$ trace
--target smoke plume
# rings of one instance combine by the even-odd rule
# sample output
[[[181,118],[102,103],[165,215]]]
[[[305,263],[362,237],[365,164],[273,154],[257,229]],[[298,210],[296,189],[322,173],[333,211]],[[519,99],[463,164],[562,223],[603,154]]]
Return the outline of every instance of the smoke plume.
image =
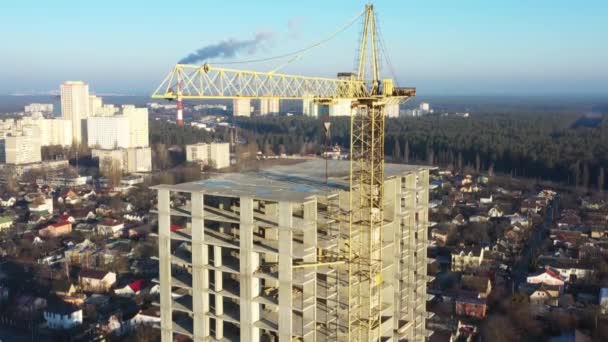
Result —
[[[205,46],[188,55],[179,61],[180,64],[191,64],[208,60],[214,58],[232,58],[243,52],[244,52],[250,55],[255,53],[260,47],[274,39],[276,33],[269,31],[258,32],[253,39],[245,40],[240,40],[232,38],[222,41],[218,43]]]

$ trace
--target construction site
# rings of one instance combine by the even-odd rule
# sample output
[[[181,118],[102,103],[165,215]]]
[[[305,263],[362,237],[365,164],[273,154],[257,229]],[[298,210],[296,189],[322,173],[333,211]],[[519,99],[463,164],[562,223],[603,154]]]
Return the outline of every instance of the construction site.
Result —
[[[399,105],[416,95],[414,88],[399,87],[393,78],[380,79],[378,37],[373,5],[368,5],[349,25],[360,19],[362,28],[356,72],[338,73],[337,79],[223,68],[206,63],[201,65],[177,64],[151,97],[178,101],[177,125],[183,124],[182,101],[216,99],[298,100],[320,104],[347,103],[351,131],[349,161],[311,160],[247,172],[218,174],[197,182],[152,187],[158,192],[159,275],[162,341],[172,341],[177,337],[201,341],[425,341],[431,334],[426,330],[428,191],[429,181],[428,168],[409,165],[384,164],[384,140],[386,107]],[[331,138],[331,119],[326,117],[322,124],[326,132],[326,142]]]

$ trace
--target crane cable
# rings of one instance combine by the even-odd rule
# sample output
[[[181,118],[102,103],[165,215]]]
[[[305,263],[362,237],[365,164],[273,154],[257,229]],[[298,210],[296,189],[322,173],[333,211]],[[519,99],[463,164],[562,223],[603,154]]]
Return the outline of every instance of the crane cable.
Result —
[[[380,25],[378,25],[378,18],[376,18],[376,24],[378,40],[381,50],[390,73],[394,81],[396,86],[399,86],[395,71],[392,64],[390,57],[386,49],[385,44],[386,46],[380,27]]]
[[[357,20],[365,14],[365,11],[363,11],[348,22],[342,27],[330,35],[326,38],[318,42],[301,49],[288,53],[280,55],[264,58],[245,60],[240,61],[220,62],[214,62],[221,65],[253,63],[268,61],[272,60],[281,59],[294,56],[294,57],[279,67],[270,72],[275,72],[289,64],[298,59],[306,52],[310,50],[326,43],[331,40],[354,24]]]

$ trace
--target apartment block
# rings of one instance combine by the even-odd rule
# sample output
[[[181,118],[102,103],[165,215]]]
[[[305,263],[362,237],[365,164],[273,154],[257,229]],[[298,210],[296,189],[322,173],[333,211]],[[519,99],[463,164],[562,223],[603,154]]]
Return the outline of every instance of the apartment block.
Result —
[[[87,130],[87,143],[89,147],[94,148],[106,149],[125,148],[131,147],[130,144],[130,128],[129,119],[124,116],[109,116],[107,117],[97,116],[86,118]]]
[[[29,132],[24,132],[24,135],[12,136],[6,136],[0,144],[0,148],[3,148],[3,153],[0,153],[0,162],[8,164],[19,165],[35,163],[41,162],[41,146],[38,138]]]
[[[229,143],[198,143],[200,144],[186,145],[186,159],[190,162],[198,162],[207,165],[213,166],[213,168],[220,169],[225,168],[230,166],[230,147]]]
[[[92,149],[92,157],[98,160],[100,169],[104,169],[111,168],[115,166],[120,167],[123,173],[149,172],[152,171],[151,151],[151,147],[139,147],[135,148],[103,149]]]
[[[80,144],[86,142],[86,131],[83,132],[84,125],[83,120],[90,116],[89,93],[89,87],[86,83],[79,81],[67,81],[62,84],[60,88],[61,94],[61,102],[62,118],[72,121],[72,129],[73,139],[75,143]]]
[[[242,98],[240,99],[234,99],[233,102],[233,116],[244,116],[248,117],[251,116],[251,99]]]
[[[349,293],[355,285],[364,291],[370,280],[361,279],[355,284],[348,282],[349,265],[357,261],[348,257],[349,241],[367,233],[349,226],[350,200],[348,175],[349,161],[328,161],[331,173],[326,181],[325,160],[310,160],[297,164],[276,166],[247,173],[219,174],[203,181],[153,187],[158,193],[158,229],[161,330],[161,341],[168,342],[180,336],[197,341],[327,341],[370,340],[358,333],[360,325],[349,323],[351,315],[362,308],[350,301]],[[374,280],[381,294],[381,323],[369,332],[382,336],[382,341],[425,341],[429,334],[426,328],[426,312],[428,196],[428,168],[418,166],[387,164],[385,168],[384,199],[384,222],[381,241],[381,276]]]
[[[278,98],[269,98],[267,99],[260,99],[260,115],[277,114],[279,114],[280,106],[279,104],[280,102]]]

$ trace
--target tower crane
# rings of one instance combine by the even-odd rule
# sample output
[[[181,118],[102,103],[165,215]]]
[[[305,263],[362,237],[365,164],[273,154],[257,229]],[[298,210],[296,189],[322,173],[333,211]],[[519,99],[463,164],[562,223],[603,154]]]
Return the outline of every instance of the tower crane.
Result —
[[[152,98],[176,100],[180,103],[184,100],[221,99],[311,99],[318,103],[331,103],[337,100],[351,100],[350,137],[349,209],[346,218],[347,231],[339,262],[342,273],[347,275],[347,298],[341,309],[347,318],[348,326],[344,327],[344,336],[350,341],[381,341],[381,332],[382,242],[384,179],[384,155],[385,105],[401,104],[416,95],[415,88],[396,87],[392,79],[380,79],[378,62],[377,31],[373,5],[366,5],[363,13],[364,21],[356,73],[341,74],[339,78],[309,77],[305,76],[224,68],[208,64],[199,65],[177,64],[168,74],[153,94]],[[371,77],[366,76],[367,70],[371,71]]]

